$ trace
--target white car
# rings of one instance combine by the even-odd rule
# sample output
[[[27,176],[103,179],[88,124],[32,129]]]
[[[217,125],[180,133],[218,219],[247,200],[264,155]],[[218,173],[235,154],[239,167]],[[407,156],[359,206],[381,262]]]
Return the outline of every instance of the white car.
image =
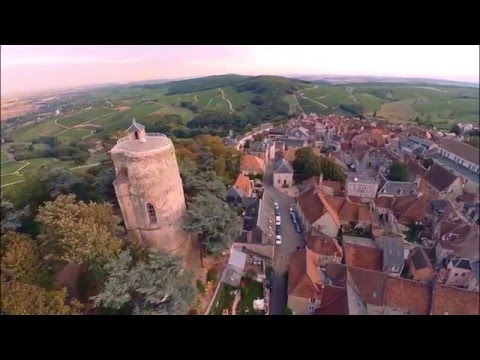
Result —
[[[275,221],[276,226],[280,226],[281,224],[281,220],[280,216],[276,216]]]
[[[277,210],[279,208],[279,204],[276,202],[274,202],[274,206]]]
[[[275,241],[276,245],[281,245],[282,242],[281,241],[282,238],[281,235],[276,235],[276,239]]]

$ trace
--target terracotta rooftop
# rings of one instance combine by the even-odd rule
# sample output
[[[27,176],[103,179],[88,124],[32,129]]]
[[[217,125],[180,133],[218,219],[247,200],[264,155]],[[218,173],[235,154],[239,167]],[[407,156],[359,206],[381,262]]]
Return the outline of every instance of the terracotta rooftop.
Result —
[[[315,310],[315,315],[349,315],[348,302],[348,297],[347,293],[346,288],[342,287],[336,287],[327,285],[323,285],[320,289],[319,297],[320,303],[319,307]]]
[[[240,168],[243,171],[250,171],[248,170],[254,171],[263,172],[264,168],[264,161],[256,156],[252,155],[244,155],[241,163]]]
[[[432,309],[432,315],[480,315],[479,303],[480,304],[479,292],[466,290],[454,287],[447,286],[437,283],[436,283],[433,290]]]
[[[406,163],[407,165],[411,176],[414,177],[418,175],[420,176],[424,176],[428,170],[425,168],[416,161],[413,160],[409,158]]]
[[[301,250],[296,252],[291,255],[289,263],[288,276],[288,294],[291,295],[306,298],[314,298],[317,292],[316,286],[313,283],[310,278],[307,274],[306,261],[306,250]]]
[[[398,307],[409,310],[412,315],[429,315],[430,311],[432,292],[431,285],[398,277],[387,277],[385,281],[384,296],[384,305],[387,306]]]
[[[333,210],[337,213],[340,221],[343,222],[351,222],[349,221],[357,222],[361,221],[366,222],[373,223],[373,218],[371,213],[369,209],[366,205],[357,203],[351,201],[346,197],[330,197],[328,195],[325,199],[331,206]]]
[[[439,147],[456,155],[477,165],[479,165],[479,153],[477,148],[456,140],[441,139],[437,142]]]
[[[433,164],[428,170],[425,175],[425,180],[435,189],[440,192],[448,188],[457,178],[457,176],[443,167],[437,164]]]
[[[334,193],[334,195],[338,195],[342,193],[341,187],[341,183],[338,181],[327,180],[323,180],[322,183],[322,185],[333,189]]]
[[[347,272],[350,276],[350,284],[358,293],[365,302],[369,304],[383,306],[384,289],[386,274],[382,272],[369,270],[348,266]]]
[[[242,191],[245,195],[250,194],[250,193],[252,189],[252,181],[246,176],[243,173],[239,173],[239,174],[235,182],[234,187]]]
[[[368,246],[344,241],[343,245],[344,251],[344,257],[346,265],[369,270],[382,271],[382,250],[377,247],[372,246]]]
[[[306,191],[300,194],[298,198],[298,203],[310,224],[312,224],[322,216],[326,211],[325,207],[323,203],[318,196],[314,188],[311,188]]]
[[[335,239],[325,234],[321,233],[317,235],[307,235],[307,247],[312,251],[318,254],[326,255],[328,256],[332,256],[336,253],[339,255],[343,254],[342,248],[340,247]]]
[[[396,216],[398,221],[407,224],[413,221],[423,222],[424,220],[427,209],[427,196],[420,194],[419,195],[399,197],[395,197],[395,200],[391,208]]]

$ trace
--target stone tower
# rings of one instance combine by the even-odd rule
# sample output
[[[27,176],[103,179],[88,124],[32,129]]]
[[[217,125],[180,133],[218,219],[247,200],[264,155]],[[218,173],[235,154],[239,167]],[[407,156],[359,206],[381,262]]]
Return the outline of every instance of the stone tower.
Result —
[[[115,168],[116,178],[113,183],[127,231],[149,246],[157,248],[180,255],[185,255],[191,247],[189,235],[183,231],[182,226],[186,210],[184,194],[176,158],[174,147],[170,139],[163,134],[157,133],[146,133],[144,126],[138,123],[133,119],[132,125],[128,128],[126,136],[118,140],[116,145],[112,148],[111,153]]]

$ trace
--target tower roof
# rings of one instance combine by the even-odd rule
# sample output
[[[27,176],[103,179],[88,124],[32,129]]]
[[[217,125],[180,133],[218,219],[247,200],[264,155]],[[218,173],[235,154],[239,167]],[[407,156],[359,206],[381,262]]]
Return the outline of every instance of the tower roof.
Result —
[[[145,127],[142,125],[136,122],[135,118],[132,119],[132,124],[126,131],[126,133],[128,133],[140,131],[144,130]]]

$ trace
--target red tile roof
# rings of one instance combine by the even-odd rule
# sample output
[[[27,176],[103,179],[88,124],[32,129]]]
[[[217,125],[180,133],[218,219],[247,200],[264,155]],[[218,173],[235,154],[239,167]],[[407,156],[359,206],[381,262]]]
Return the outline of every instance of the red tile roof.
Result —
[[[307,298],[313,298],[317,292],[316,286],[313,283],[310,278],[307,274],[306,263],[306,250],[301,250],[292,254],[290,258],[288,273],[288,294],[290,295]]]
[[[263,172],[264,170],[264,161],[256,156],[252,155],[244,155],[240,166],[240,170],[243,171],[252,171]]]
[[[395,197],[395,201],[393,204],[392,209],[397,218],[398,221],[405,224],[409,224],[413,221],[423,222],[424,220],[427,209],[427,196],[420,194],[419,195],[398,197]]]
[[[243,173],[239,173],[239,174],[234,185],[234,187],[240,190],[247,196],[251,193],[252,189],[252,181],[246,176]]]
[[[347,293],[346,288],[342,287],[336,287],[327,285],[323,285],[320,289],[319,297],[320,303],[319,307],[315,310],[315,315],[349,315],[348,302],[348,297]]]
[[[385,273],[377,271],[373,271],[349,266],[347,270],[350,276],[351,281],[349,283],[358,293],[366,303],[381,306],[383,305],[385,277],[387,277]]]
[[[378,271],[382,271],[382,250],[377,247],[369,246],[347,242],[343,242],[345,264],[349,266],[365,269]]]
[[[317,235],[307,235],[307,247],[312,251],[319,254],[330,256],[337,254],[341,256],[343,252],[342,248],[340,247],[335,239],[325,234],[321,233]]]
[[[447,286],[437,283],[436,283],[433,290],[432,309],[432,315],[480,315],[479,303],[480,304],[479,292],[466,290],[454,287]]]
[[[338,181],[327,180],[323,180],[322,183],[322,185],[330,188],[334,191],[334,195],[338,195],[342,193],[341,187],[341,183]]]
[[[392,277],[387,277],[385,281],[384,296],[384,305],[387,306],[398,307],[408,309],[412,315],[429,315],[432,296],[432,289],[431,285],[402,278]]]

